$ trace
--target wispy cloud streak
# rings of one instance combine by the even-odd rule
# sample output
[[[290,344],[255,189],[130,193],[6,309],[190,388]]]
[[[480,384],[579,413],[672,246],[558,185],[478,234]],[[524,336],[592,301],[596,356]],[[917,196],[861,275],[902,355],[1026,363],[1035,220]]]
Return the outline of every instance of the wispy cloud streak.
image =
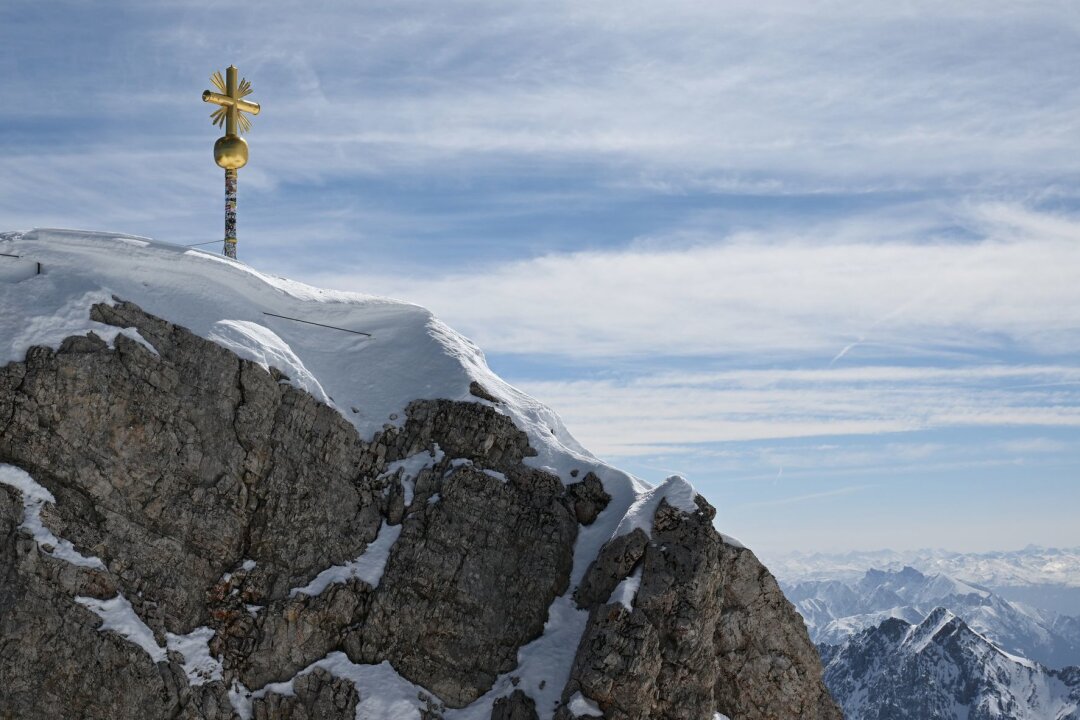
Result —
[[[717,373],[662,373],[629,380],[523,381],[524,388],[560,410],[572,431],[587,446],[607,456],[653,455],[662,452],[671,455],[702,453],[693,445],[798,438],[909,433],[950,428],[1036,427],[1080,429],[1080,386],[1011,387],[1011,380],[1055,377],[1072,382],[1080,375],[1080,366],[973,368],[971,373],[959,368],[863,368],[844,371],[769,371]]]
[[[540,353],[568,356],[759,356],[814,358],[820,367],[860,358],[939,352],[970,353],[1008,348],[1057,355],[1080,352],[1080,286],[1073,270],[1080,265],[1080,222],[1006,206],[990,205],[971,208],[950,217],[937,217],[918,206],[909,208],[926,222],[884,242],[877,235],[886,218],[869,216],[827,222],[797,233],[782,227],[769,232],[740,233],[687,247],[633,249],[555,254],[416,281],[365,274],[319,274],[313,279],[332,286],[358,288],[420,300],[479,341],[489,352]],[[959,242],[939,239],[947,228],[964,230],[971,239]]]

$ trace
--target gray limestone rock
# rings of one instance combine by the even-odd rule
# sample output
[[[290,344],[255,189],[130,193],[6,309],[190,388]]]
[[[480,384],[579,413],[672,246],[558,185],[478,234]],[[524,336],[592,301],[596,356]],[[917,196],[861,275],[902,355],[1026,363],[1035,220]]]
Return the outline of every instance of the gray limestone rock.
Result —
[[[563,693],[564,704],[577,692],[596,702],[609,720],[653,719],[687,720],[710,717],[714,710],[741,720],[796,717],[811,720],[841,718],[822,684],[820,661],[797,615],[767,572],[749,552],[726,545],[711,526],[715,510],[698,495],[696,512],[688,514],[661,502],[654,516],[651,539],[641,530],[615,538],[602,550],[576,595],[579,606],[591,608],[589,622],[581,640],[570,679]],[[615,586],[640,561],[641,581],[630,608],[606,600]],[[565,720],[574,717],[565,705],[556,716]]]
[[[841,714],[824,685],[819,657],[794,606],[787,600],[773,577],[749,549],[725,543],[721,547],[721,571],[725,580],[724,604],[719,623],[715,627],[715,644],[720,657],[714,691],[718,709],[730,717],[751,720],[780,717],[841,719]]]
[[[500,403],[500,400],[493,395],[482,385],[476,381],[472,381],[469,387],[470,393],[474,396],[496,404]]]
[[[52,555],[21,528],[21,494],[0,486],[0,718],[94,717],[234,720],[228,690],[235,681],[254,689],[294,678],[295,696],[267,694],[253,703],[255,718],[350,718],[360,699],[353,684],[319,670],[300,672],[331,652],[342,651],[356,663],[391,662],[398,673],[442,699],[430,698],[424,716],[439,717],[444,704],[460,708],[488,692],[498,677],[515,669],[520,648],[541,634],[553,601],[568,592],[579,525],[593,523],[611,500],[592,472],[572,485],[522,462],[534,454],[527,437],[497,405],[445,400],[413,401],[400,427],[390,425],[367,442],[339,414],[271,371],[123,301],[87,309],[96,321],[136,330],[153,349],[122,333],[111,347],[94,334],[66,339],[57,350],[31,347],[24,360],[0,368],[0,461],[22,468],[57,498],[40,513],[46,527],[107,568],[76,567]],[[724,544],[711,525],[712,509],[703,501],[692,515],[661,505],[650,535],[639,530],[607,543],[573,597],[590,614],[562,700],[579,691],[601,704],[609,718],[710,718],[717,709],[735,718],[838,717],[820,681],[821,669],[801,621],[751,553]],[[157,664],[137,645],[107,629],[75,597],[110,598],[123,594],[163,648],[166,632],[185,635],[204,625],[214,631],[208,650],[222,665],[224,678],[191,687],[176,652]],[[313,596],[295,592],[325,570],[360,558],[385,526],[399,531],[377,585],[341,578]],[[492,718],[533,720],[539,711],[520,689],[494,703]],[[642,578],[631,609],[607,603],[612,591],[637,566]],[[414,477],[386,472],[389,462],[430,453],[432,462]]]
[[[218,634],[230,666],[235,669],[246,686],[256,688],[293,677],[297,672],[339,648],[349,633],[348,629],[364,621],[370,601],[370,586],[357,579],[345,584],[333,584],[315,598],[300,594],[292,598],[276,601],[253,613],[245,607],[229,615],[231,624],[222,626]]]
[[[594,473],[590,472],[579,482],[567,487],[567,494],[573,504],[573,508],[579,523],[586,526],[592,524],[600,513],[606,508],[612,498],[603,488],[603,484]]]
[[[395,459],[406,457],[429,448],[436,442],[449,457],[469,459],[484,467],[502,472],[519,465],[523,458],[535,455],[536,451],[529,446],[527,435],[515,426],[510,418],[480,404],[456,402],[447,400],[415,401],[407,407],[408,418],[402,434],[411,440]]]
[[[498,699],[494,702],[490,720],[538,720],[535,701],[519,689],[515,689],[510,695]]]
[[[90,611],[73,601],[75,595],[99,594],[110,597],[109,582],[94,577],[100,573],[75,567],[44,553],[30,537],[17,529],[24,515],[21,494],[0,484],[0,568],[4,581],[0,599],[0,716],[31,720],[70,717],[133,719],[173,717],[180,710],[187,683],[182,668],[173,663],[155,663],[141,649],[112,632],[99,632],[100,619]]]
[[[158,349],[159,355],[121,334],[113,351],[96,342],[64,343],[69,352],[32,348],[25,363],[8,365],[0,374],[20,377],[17,391],[4,398],[13,412],[0,433],[0,459],[22,467],[57,497],[57,530],[85,554],[99,556],[152,629],[182,633],[209,621],[203,598],[207,588],[246,558],[256,559],[265,599],[277,598],[328,566],[355,557],[377,533],[381,519],[373,488],[360,487],[354,479],[373,463],[351,427],[336,412],[295,388],[274,382],[269,373],[217,345],[120,302],[117,306],[94,305],[95,319],[134,327]]]
[[[500,673],[514,669],[517,648],[541,634],[551,602],[567,590],[577,525],[565,499],[563,486],[555,477],[524,467],[511,471],[507,482],[465,465],[442,480],[438,504],[425,503],[407,517],[379,587],[374,591],[366,624],[345,639],[345,650],[354,661],[369,662],[388,658],[399,672],[412,679],[424,678],[426,687],[452,707],[461,707],[484,693]],[[471,538],[464,547],[461,538]]]
[[[590,565],[582,581],[573,595],[579,608],[589,609],[607,601],[616,586],[628,575],[644,555],[649,542],[649,536],[639,528],[631,532],[614,538],[604,545],[597,557]]]
[[[355,716],[355,708],[360,698],[355,686],[347,680],[334,677],[320,667],[311,672],[296,678],[293,683],[294,696],[271,693],[253,702],[253,720],[352,720]]]

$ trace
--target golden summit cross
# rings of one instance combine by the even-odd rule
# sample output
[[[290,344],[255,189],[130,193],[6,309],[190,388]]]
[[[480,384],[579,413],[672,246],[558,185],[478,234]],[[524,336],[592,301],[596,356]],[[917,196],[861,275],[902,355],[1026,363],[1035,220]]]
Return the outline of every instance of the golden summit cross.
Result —
[[[211,115],[212,124],[225,127],[225,135],[215,142],[214,155],[216,163],[225,170],[226,195],[224,253],[228,257],[236,259],[236,205],[237,171],[247,163],[249,154],[247,142],[239,135],[250,130],[251,124],[245,113],[256,115],[261,111],[260,104],[243,99],[252,92],[250,83],[245,79],[238,80],[237,67],[229,65],[224,78],[218,70],[211,77],[211,81],[220,92],[203,91],[202,100],[219,106]]]

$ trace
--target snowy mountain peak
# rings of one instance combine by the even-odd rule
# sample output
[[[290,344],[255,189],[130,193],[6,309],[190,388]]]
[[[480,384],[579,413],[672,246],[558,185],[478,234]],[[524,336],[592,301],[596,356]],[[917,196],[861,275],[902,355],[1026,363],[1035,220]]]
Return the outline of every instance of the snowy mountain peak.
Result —
[[[958,631],[963,623],[955,614],[943,607],[937,607],[929,613],[919,625],[911,627],[902,644],[908,647],[912,652],[917,653],[924,651],[930,643],[940,643],[943,638]]]
[[[1077,720],[1080,716],[1080,675],[1075,667],[1058,672],[1002,651],[946,608],[936,608],[916,627],[895,617],[855,635],[841,647],[829,650],[825,680],[849,720],[867,718],[963,720],[997,718],[1003,720]]]

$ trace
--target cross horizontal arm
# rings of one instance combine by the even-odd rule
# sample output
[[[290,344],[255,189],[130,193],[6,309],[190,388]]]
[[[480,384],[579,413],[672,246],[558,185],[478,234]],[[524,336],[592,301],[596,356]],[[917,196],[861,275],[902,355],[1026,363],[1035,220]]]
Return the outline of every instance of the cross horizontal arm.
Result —
[[[239,110],[254,115],[258,115],[261,109],[260,104],[242,99],[236,99],[229,96],[206,90],[202,96],[202,100],[225,107],[235,107]]]

